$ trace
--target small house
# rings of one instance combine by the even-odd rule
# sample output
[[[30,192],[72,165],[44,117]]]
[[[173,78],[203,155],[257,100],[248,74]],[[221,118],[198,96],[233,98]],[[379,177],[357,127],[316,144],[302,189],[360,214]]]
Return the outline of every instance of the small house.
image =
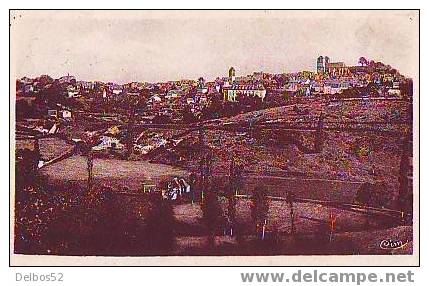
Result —
[[[47,112],[48,117],[56,117],[56,118],[58,117],[58,113],[56,109],[48,109]]]
[[[62,110],[61,111],[61,117],[65,119],[68,119],[72,118],[72,112],[69,110],[64,110],[66,109]]]

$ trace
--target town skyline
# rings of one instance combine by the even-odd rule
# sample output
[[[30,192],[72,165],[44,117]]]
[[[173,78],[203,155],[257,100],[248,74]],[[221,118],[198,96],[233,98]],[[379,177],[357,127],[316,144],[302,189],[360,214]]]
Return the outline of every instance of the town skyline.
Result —
[[[29,75],[18,76],[17,79],[24,78],[37,78],[41,76],[48,76],[54,79],[59,79],[66,76],[73,76],[77,81],[92,82],[97,82],[112,83],[121,85],[125,85],[134,82],[154,84],[166,82],[173,82],[190,80],[193,81],[198,81],[198,79],[202,77],[206,81],[210,82],[214,82],[218,78],[223,78],[228,77],[228,71],[231,67],[238,71],[237,73],[237,77],[245,77],[253,74],[260,73],[270,74],[274,75],[287,74],[292,74],[304,72],[311,72],[317,75],[317,67],[316,58],[314,58],[313,61],[314,68],[308,69],[302,69],[294,71],[277,72],[273,72],[261,70],[257,70],[251,71],[244,73],[239,73],[239,67],[233,66],[232,65],[226,68],[223,74],[220,74],[213,78],[207,78],[200,76],[194,77],[196,78],[185,77],[155,81],[136,80],[130,81],[118,82],[111,80],[107,80],[91,79],[81,78],[69,72],[55,76],[51,74],[47,73],[43,73],[29,76]],[[344,63],[348,67],[355,66],[359,66],[358,59],[356,59],[355,63],[347,64],[349,63],[339,60],[334,62]],[[377,60],[371,59],[370,58],[367,60],[372,60],[378,62]],[[396,68],[394,65],[392,68]],[[390,64],[388,63],[382,63],[385,64]]]
[[[334,13],[334,17],[321,21],[323,14],[313,11],[306,16],[292,11],[286,11],[268,19],[247,18],[233,13],[229,17],[213,18],[208,14],[206,18],[191,17],[184,19],[174,14],[162,13],[158,17],[149,16],[141,11],[125,17],[105,18],[88,13],[80,14],[78,22],[72,17],[63,17],[62,13],[51,14],[28,11],[22,11],[11,17],[12,28],[16,28],[22,36],[19,40],[11,41],[17,45],[12,50],[17,58],[15,65],[15,73],[17,77],[35,77],[45,73],[57,78],[67,74],[73,75],[82,80],[112,82],[123,84],[130,82],[161,82],[185,79],[196,79],[201,76],[207,80],[213,80],[217,77],[225,76],[228,68],[232,66],[237,69],[237,75],[245,75],[260,71],[276,74],[316,70],[314,59],[321,55],[328,55],[334,61],[341,61],[348,65],[357,65],[357,59],[362,56],[392,65],[409,77],[415,77],[417,68],[405,55],[412,54],[417,49],[407,40],[415,36],[407,25],[415,25],[415,21],[405,13],[399,13],[385,17],[379,14],[373,17],[370,13],[357,21],[347,20],[349,13]]]

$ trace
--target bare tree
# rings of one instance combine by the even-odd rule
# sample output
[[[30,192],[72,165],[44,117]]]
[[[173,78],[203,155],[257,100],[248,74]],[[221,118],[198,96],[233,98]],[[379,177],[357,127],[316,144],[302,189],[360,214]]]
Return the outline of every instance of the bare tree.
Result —
[[[93,178],[93,154],[91,150],[89,150],[87,156],[86,155],[87,161],[87,175],[88,173],[87,181],[87,185],[88,191],[91,191]]]

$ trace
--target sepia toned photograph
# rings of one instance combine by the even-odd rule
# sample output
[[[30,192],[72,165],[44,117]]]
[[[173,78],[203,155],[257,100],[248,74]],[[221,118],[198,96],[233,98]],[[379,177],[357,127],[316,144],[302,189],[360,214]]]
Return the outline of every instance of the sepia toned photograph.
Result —
[[[77,263],[81,257],[90,257],[93,265],[121,265],[116,259],[129,258],[124,264],[145,265],[246,265],[256,261],[260,264],[287,265],[297,258],[303,265],[343,264],[396,265],[418,264],[419,253],[419,10],[189,10],[10,10],[10,254],[14,265],[60,265]]]

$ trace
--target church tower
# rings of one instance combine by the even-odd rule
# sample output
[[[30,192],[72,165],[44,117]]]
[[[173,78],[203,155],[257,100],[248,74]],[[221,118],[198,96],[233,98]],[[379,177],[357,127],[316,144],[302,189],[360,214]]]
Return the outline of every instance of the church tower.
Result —
[[[235,71],[234,67],[231,67],[229,70],[228,75],[231,81],[231,82],[235,81]]]
[[[316,70],[317,68],[317,73],[322,74],[324,73],[324,58],[323,56],[319,56],[317,59],[317,63]]]

